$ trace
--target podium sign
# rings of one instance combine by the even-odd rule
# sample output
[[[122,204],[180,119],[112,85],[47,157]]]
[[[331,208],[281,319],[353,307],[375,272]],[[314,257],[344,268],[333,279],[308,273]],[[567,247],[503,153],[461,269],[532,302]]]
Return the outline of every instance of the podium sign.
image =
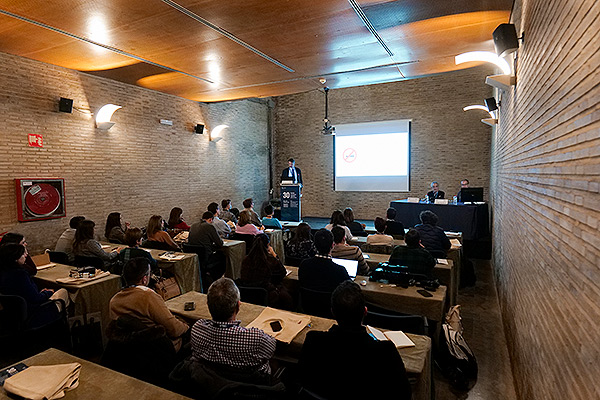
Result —
[[[281,184],[281,221],[293,221],[297,222],[301,221],[301,209],[300,186],[299,184]]]

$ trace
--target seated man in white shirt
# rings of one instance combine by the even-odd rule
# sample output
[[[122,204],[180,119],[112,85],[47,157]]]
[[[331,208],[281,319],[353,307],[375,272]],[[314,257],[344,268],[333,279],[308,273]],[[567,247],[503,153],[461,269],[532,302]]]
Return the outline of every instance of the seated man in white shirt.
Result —
[[[84,216],[76,216],[71,219],[69,223],[69,227],[63,232],[59,238],[55,247],[55,251],[63,252],[67,254],[70,262],[74,262],[73,245],[76,230],[78,226],[85,218]]]
[[[389,246],[393,245],[394,238],[392,236],[384,234],[386,227],[386,223],[383,218],[377,217],[374,222],[375,228],[377,232],[374,234],[367,236],[367,244],[372,245],[389,245]]]
[[[208,204],[207,210],[213,213],[213,219],[212,224],[216,229],[218,234],[223,238],[227,238],[231,233],[231,227],[223,220],[219,218],[220,209],[219,205],[215,202]]]

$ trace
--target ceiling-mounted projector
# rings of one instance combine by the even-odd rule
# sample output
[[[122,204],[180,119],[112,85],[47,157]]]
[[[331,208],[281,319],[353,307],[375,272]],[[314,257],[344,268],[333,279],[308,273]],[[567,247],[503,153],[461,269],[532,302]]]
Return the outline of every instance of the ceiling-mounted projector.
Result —
[[[325,86],[324,90],[325,94],[325,116],[323,120],[324,124],[323,129],[322,127],[321,133],[324,135],[331,135],[335,134],[335,127],[331,125],[331,124],[328,118],[328,94],[329,88]]]

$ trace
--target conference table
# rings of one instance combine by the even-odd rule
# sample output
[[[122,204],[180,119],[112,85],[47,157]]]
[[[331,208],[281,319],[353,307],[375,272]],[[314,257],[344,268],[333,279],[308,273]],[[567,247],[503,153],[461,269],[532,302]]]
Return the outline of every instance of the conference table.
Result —
[[[184,400],[189,398],[172,392],[101,366],[97,364],[71,355],[56,349],[51,348],[21,361],[28,366],[41,366],[74,363],[81,364],[78,387],[65,393],[63,400],[81,400],[85,399],[104,400],[125,399],[148,400],[160,399],[165,400]],[[4,389],[0,389],[0,400],[7,400],[11,399]]]
[[[489,224],[489,213],[487,203],[475,204],[462,204],[464,203],[453,204],[413,203],[406,200],[398,200],[390,202],[390,207],[393,207],[397,212],[395,220],[400,221],[406,226],[414,226],[421,223],[419,217],[420,211],[429,210],[435,213],[438,217],[438,225],[445,230],[458,232],[462,232],[464,240],[478,240],[486,237],[490,235]]]
[[[428,336],[415,335],[407,333],[408,337],[415,343],[415,347],[397,349],[403,360],[413,389],[413,399],[431,399],[431,391],[432,368],[431,359],[431,340]],[[191,323],[201,319],[211,319],[207,304],[207,296],[197,292],[190,292],[166,301],[167,306],[172,313]],[[302,330],[289,345],[278,341],[276,350],[275,357],[285,360],[293,359],[297,361],[307,334],[310,330],[326,331],[336,323],[334,320],[313,316],[309,316],[311,321],[309,325]],[[260,315],[266,307],[242,302],[237,317],[241,322],[241,326],[246,326]],[[184,303],[194,301],[196,310],[184,311]],[[361,348],[354,348],[347,351],[355,351],[360,355]]]
[[[434,278],[438,279],[442,285],[446,286],[447,290],[449,305],[451,306],[456,304],[456,297],[458,293],[458,285],[459,281],[458,268],[456,268],[452,259],[438,259],[437,263],[432,272]],[[385,262],[389,262],[390,255],[377,253],[363,253],[363,254],[370,269],[372,270],[378,267],[379,263]]]
[[[433,321],[443,321],[446,304],[446,297],[447,287],[442,285],[436,291],[430,291],[433,297],[425,297],[416,292],[422,288],[414,286],[404,288],[391,284],[386,284],[370,281],[368,277],[357,275],[354,281],[360,285],[366,302],[380,308],[401,313],[408,314],[422,315]],[[298,267],[286,266],[288,274],[283,281],[284,286],[293,294],[299,293],[300,286],[298,276]]]
[[[90,314],[99,312],[101,317],[103,341],[105,339],[104,332],[110,321],[109,310],[109,305],[110,299],[122,289],[121,276],[113,274],[83,283],[71,284],[57,282],[57,279],[64,278],[68,278],[70,272],[75,267],[62,264],[56,264],[52,267],[41,270],[33,277],[39,287],[54,289],[65,288],[69,294],[70,299],[74,305],[74,316],[83,316],[87,320]]]

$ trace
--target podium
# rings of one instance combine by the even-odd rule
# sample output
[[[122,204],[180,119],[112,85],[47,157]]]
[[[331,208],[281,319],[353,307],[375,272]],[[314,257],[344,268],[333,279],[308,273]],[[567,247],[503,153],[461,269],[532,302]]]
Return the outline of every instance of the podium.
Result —
[[[301,184],[284,184],[282,183],[280,187],[281,195],[281,221],[290,221],[301,222],[301,201],[300,192]]]

